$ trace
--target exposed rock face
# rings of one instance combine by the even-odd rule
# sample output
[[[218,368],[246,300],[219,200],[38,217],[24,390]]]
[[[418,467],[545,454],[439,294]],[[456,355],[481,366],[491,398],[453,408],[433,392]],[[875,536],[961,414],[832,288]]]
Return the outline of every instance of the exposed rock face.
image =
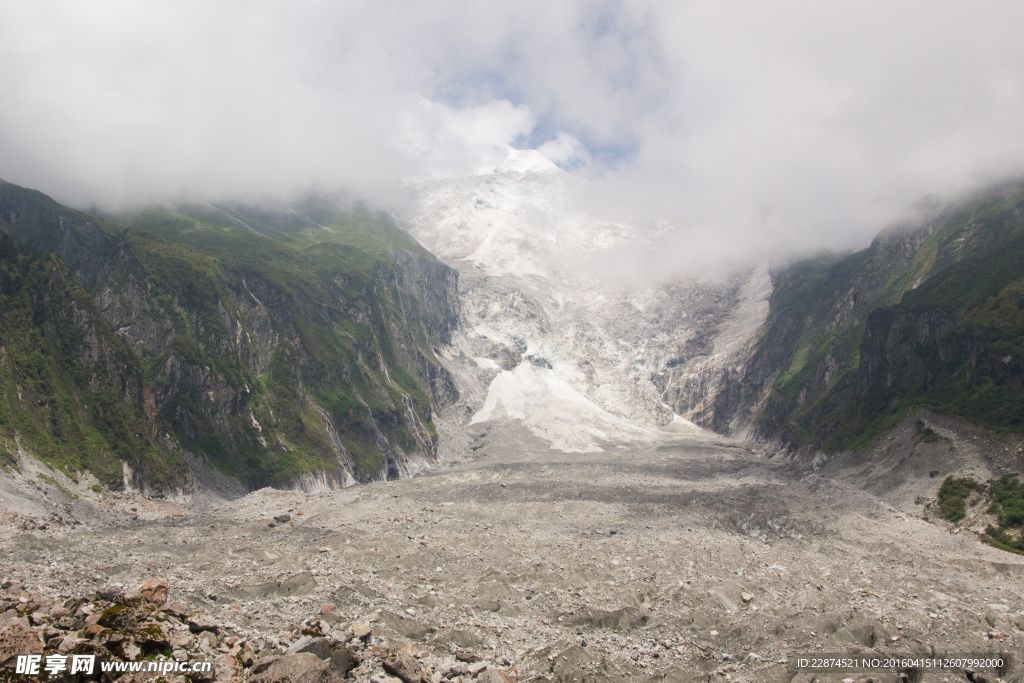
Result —
[[[768,300],[773,289],[767,268],[755,272],[742,284],[737,294],[737,302],[718,329],[718,334],[700,349],[701,353],[662,373],[664,395],[674,411],[701,427],[721,433],[732,434],[743,433],[764,401],[763,392],[754,392],[749,396],[741,396],[740,387],[745,377],[760,369],[752,362],[762,325],[768,312]]]
[[[1006,416],[1023,411],[1008,396],[991,416],[948,401],[949,393],[969,397],[988,380],[1020,396],[1024,373],[1014,295],[1008,290],[1020,277],[1015,240],[1024,240],[1024,199],[1018,186],[1008,185],[950,204],[924,199],[903,220],[881,232],[867,249],[845,257],[830,254],[715,280],[669,281],[626,288],[594,275],[593,263],[613,263],[625,245],[640,238],[656,244],[659,237],[641,226],[606,223],[570,208],[573,179],[565,174],[505,172],[420,185],[421,210],[404,220],[411,232],[438,256],[463,272],[462,330],[447,361],[463,394],[463,413],[454,417],[472,425],[508,418],[520,420],[559,450],[594,451],[608,438],[638,438],[679,418],[720,433],[738,435],[809,453],[845,448],[919,397],[928,405],[985,423],[1024,427]],[[999,315],[981,312],[981,301],[994,296],[988,307],[1001,307]]]
[[[1024,407],[1021,391],[1024,386],[1024,330],[1017,318],[1021,274],[1019,264],[1024,256],[1024,197],[1019,186],[1009,185],[949,205],[925,204],[912,218],[881,233],[867,250],[839,259],[832,256],[802,261],[772,272],[771,312],[746,361],[728,372],[721,391],[707,395],[703,418],[694,420],[719,432],[736,433],[749,426],[751,437],[809,453],[842,449],[895,423],[911,405],[921,405],[998,428],[1024,429],[1024,420],[1015,417]]]
[[[63,258],[108,325],[127,345],[143,375],[125,398],[142,423],[158,460],[182,461],[176,452],[194,454],[247,485],[299,486],[311,490],[408,475],[437,457],[437,437],[432,422],[433,409],[455,402],[459,396],[448,373],[438,362],[435,350],[449,345],[459,320],[457,273],[438,262],[383,218],[335,212],[336,229],[308,220],[288,234],[265,222],[253,229],[245,213],[193,208],[192,213],[152,212],[124,218],[138,229],[128,229],[63,207],[40,194],[4,183],[0,188],[0,228],[11,237]],[[108,357],[100,335],[85,333],[85,356],[93,363]],[[153,484],[152,470],[131,462],[129,484],[145,489]],[[164,484],[189,488],[179,470],[164,473]],[[105,485],[119,486],[110,476]]]

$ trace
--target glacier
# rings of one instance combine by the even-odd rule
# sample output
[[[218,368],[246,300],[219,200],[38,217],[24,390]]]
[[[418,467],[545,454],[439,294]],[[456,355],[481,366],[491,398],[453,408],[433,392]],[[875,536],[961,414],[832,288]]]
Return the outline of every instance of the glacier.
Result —
[[[595,257],[614,260],[617,251],[641,239],[656,248],[659,232],[648,225],[602,219],[579,208],[573,198],[585,181],[563,171],[534,150],[509,150],[506,160],[475,176],[437,179],[410,184],[419,201],[415,210],[394,217],[426,248],[460,273],[461,330],[441,355],[463,396],[455,412],[446,418],[464,428],[501,420],[518,420],[555,449],[570,452],[595,452],[615,443],[654,438],[664,430],[698,430],[690,421],[720,386],[727,371],[744,361],[744,354],[767,313],[771,285],[765,265],[722,276],[697,279],[679,277],[629,282],[603,277],[577,265]]]

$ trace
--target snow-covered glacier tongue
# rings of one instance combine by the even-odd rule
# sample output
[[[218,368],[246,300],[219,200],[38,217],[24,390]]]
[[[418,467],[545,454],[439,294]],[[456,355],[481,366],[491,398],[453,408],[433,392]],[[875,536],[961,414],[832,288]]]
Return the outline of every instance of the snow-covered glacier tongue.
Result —
[[[461,331],[443,355],[463,397],[453,414],[440,416],[442,433],[496,420],[521,420],[531,432],[561,451],[599,451],[604,443],[653,438],[663,429],[698,430],[689,420],[706,425],[711,402],[746,356],[755,333],[765,319],[770,284],[765,268],[756,268],[726,277],[702,280],[645,278],[608,280],[573,265],[586,258],[614,258],[617,250],[637,240],[657,241],[657,234],[642,226],[603,221],[574,208],[571,196],[575,184],[584,182],[562,171],[535,152],[519,151],[509,164],[490,173],[470,177],[429,181],[413,185],[421,200],[415,213],[397,217],[410,233],[441,260],[460,272]]]

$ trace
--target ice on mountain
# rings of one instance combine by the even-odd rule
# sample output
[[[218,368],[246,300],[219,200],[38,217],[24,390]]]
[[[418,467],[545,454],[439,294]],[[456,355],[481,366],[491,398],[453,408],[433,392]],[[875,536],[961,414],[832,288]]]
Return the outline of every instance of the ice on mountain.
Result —
[[[483,407],[471,418],[470,425],[505,418],[522,420],[535,435],[551,442],[553,449],[571,452],[592,452],[603,450],[595,441],[650,436],[648,432],[600,408],[581,394],[551,369],[539,368],[525,361],[511,371],[503,371],[491,381]]]
[[[627,286],[611,284],[566,266],[585,253],[615,259],[616,249],[639,240],[658,240],[658,231],[600,219],[574,208],[573,192],[581,181],[566,173],[503,172],[415,184],[420,201],[418,211],[399,220],[430,251],[460,272],[461,330],[447,356],[473,424],[510,419],[520,420],[555,449],[589,452],[599,450],[601,439],[642,438],[660,429],[685,430],[698,428],[684,417],[722,383],[689,371],[694,367],[726,368],[764,319],[770,282],[764,269],[716,279],[649,282]],[[533,155],[512,155],[509,168],[531,168]],[[681,406],[682,418],[669,407],[666,393],[671,384],[673,405]]]

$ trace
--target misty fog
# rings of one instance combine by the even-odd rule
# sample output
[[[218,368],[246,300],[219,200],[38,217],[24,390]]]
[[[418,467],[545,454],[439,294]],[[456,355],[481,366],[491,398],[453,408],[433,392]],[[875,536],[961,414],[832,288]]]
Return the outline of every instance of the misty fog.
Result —
[[[582,211],[608,220],[663,221],[673,227],[654,267],[669,269],[694,260],[737,263],[770,255],[862,247],[885,224],[926,193],[955,193],[1020,171],[1024,157],[1024,44],[1019,38],[1024,6],[1016,2],[732,2],[723,3],[535,1],[476,3],[436,0],[428,3],[324,2],[49,2],[0,4],[0,76],[5,97],[0,113],[0,177],[80,207],[123,208],[193,196],[216,201],[286,199],[310,191],[343,192],[384,210],[407,209],[415,200],[409,181],[485,172],[501,162],[510,148],[535,149],[583,182],[574,199]]]

